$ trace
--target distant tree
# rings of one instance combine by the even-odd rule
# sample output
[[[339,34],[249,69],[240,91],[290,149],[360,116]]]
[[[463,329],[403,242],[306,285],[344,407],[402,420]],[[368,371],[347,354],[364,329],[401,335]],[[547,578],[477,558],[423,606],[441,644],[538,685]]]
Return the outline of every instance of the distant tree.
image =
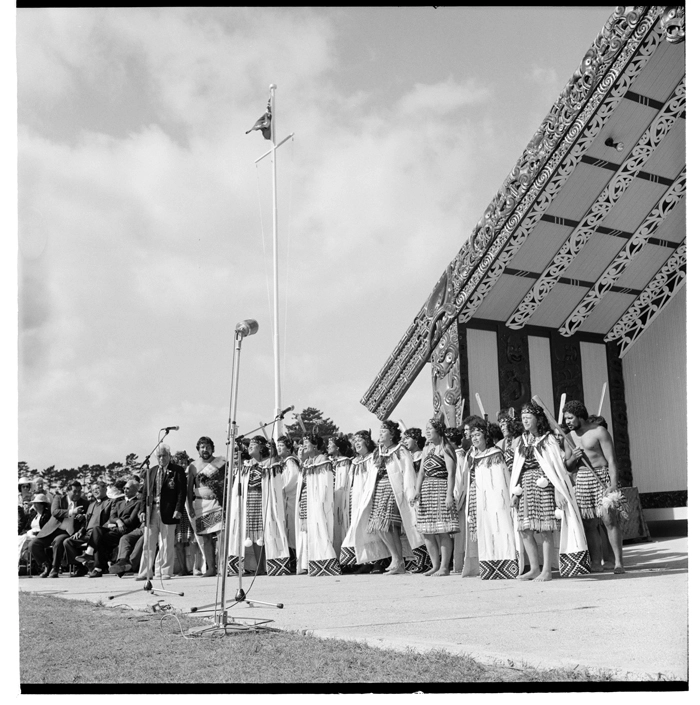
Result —
[[[30,475],[33,472],[25,461],[18,461],[18,478],[21,477]]]
[[[326,439],[339,431],[338,426],[328,417],[324,418],[323,413],[319,409],[312,407],[306,407],[299,415],[307,432],[314,432]],[[296,440],[300,440],[304,433],[297,419],[293,424],[285,425],[287,435]]]
[[[139,465],[138,460],[138,455],[134,454],[135,453],[131,453],[126,456],[125,460],[125,464],[129,469],[134,468]]]

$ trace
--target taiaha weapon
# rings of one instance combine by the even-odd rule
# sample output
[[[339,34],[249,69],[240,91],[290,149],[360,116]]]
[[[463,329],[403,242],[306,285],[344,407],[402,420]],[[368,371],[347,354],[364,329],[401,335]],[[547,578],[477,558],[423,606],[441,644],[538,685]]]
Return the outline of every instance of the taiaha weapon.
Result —
[[[541,400],[537,395],[532,395],[532,401],[542,408],[549,421],[564,438],[567,442],[573,451],[577,448],[570,435],[564,433],[564,430]],[[584,452],[580,459],[587,467],[595,473],[594,469],[586,457]]]
[[[403,433],[405,433],[407,429],[406,425],[401,418],[400,420],[399,418],[398,422],[401,429]]]
[[[488,416],[485,412],[484,407],[481,401],[480,395],[479,393],[475,393],[475,397],[483,418],[488,424]]]
[[[606,381],[603,385],[602,390],[599,407],[598,410],[597,415],[600,416],[602,412],[603,406],[604,401],[607,388],[607,383]]]
[[[561,395],[559,413],[558,418],[558,422],[560,425],[563,421],[563,418],[564,408],[566,400],[566,392]]]
[[[306,428],[300,414],[293,414],[302,430],[303,433],[306,433]]]
[[[260,422],[260,429],[268,444],[270,440],[268,435],[265,429],[265,425],[264,422]]]
[[[462,423],[464,419],[464,414],[467,400],[465,397],[462,401],[461,408],[461,414],[459,418],[459,422]]]

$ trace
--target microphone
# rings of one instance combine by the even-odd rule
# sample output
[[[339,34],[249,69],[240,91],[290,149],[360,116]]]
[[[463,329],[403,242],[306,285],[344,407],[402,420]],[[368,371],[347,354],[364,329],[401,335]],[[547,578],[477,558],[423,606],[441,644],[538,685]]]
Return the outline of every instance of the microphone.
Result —
[[[242,337],[246,337],[249,335],[253,335],[257,332],[259,327],[258,322],[252,319],[246,319],[243,321],[238,323],[235,328],[235,333]]]
[[[283,410],[276,416],[276,420],[280,420],[289,412],[294,410],[294,405],[292,405],[287,408]]]
[[[175,430],[175,431],[179,430],[179,426],[169,426],[171,427],[166,427],[159,430],[162,430],[167,431],[167,432]]]

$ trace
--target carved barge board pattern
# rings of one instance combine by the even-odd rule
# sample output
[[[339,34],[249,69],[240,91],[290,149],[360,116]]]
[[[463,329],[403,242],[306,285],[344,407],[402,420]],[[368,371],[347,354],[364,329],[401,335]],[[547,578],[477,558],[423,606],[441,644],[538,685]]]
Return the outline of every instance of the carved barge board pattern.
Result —
[[[394,350],[361,402],[381,419],[386,418],[415,379],[449,326],[459,314],[546,186],[557,184],[547,196],[551,199],[566,180],[556,178],[567,156],[573,152],[585,128],[588,140],[595,139],[605,121],[601,116],[613,110],[629,87],[615,91],[621,77],[624,84],[635,78],[653,53],[661,35],[657,22],[662,8],[643,6],[620,6],[613,13],[550,112],[463,247],[444,272],[428,300]],[[583,148],[575,158],[576,164],[583,154]],[[537,214],[535,221],[541,217],[544,209]]]
[[[631,185],[637,175],[685,109],[685,75],[674,92],[662,109],[654,118],[631,152],[590,207],[587,212],[525,296],[507,321],[508,325],[513,328],[521,328],[547,297],[561,277],[595,232],[597,228]]]

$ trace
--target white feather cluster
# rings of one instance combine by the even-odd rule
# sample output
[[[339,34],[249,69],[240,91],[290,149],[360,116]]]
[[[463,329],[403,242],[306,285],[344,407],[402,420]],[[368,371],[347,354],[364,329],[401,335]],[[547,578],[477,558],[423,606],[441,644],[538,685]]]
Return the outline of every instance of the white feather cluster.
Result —
[[[543,489],[547,487],[550,484],[548,479],[544,476],[540,476],[536,481],[536,485],[541,488]]]
[[[513,494],[517,496],[521,496],[523,492],[522,486],[518,485],[514,488],[513,493]]]
[[[251,547],[253,543],[251,538],[246,538],[244,542],[244,546],[247,547]]]
[[[616,491],[611,491],[605,494],[602,500],[602,506],[606,509],[617,509],[622,501],[622,493],[618,490],[614,490]]]
[[[556,519],[560,521],[564,519],[564,514],[561,508],[557,507],[555,510],[554,515]]]

